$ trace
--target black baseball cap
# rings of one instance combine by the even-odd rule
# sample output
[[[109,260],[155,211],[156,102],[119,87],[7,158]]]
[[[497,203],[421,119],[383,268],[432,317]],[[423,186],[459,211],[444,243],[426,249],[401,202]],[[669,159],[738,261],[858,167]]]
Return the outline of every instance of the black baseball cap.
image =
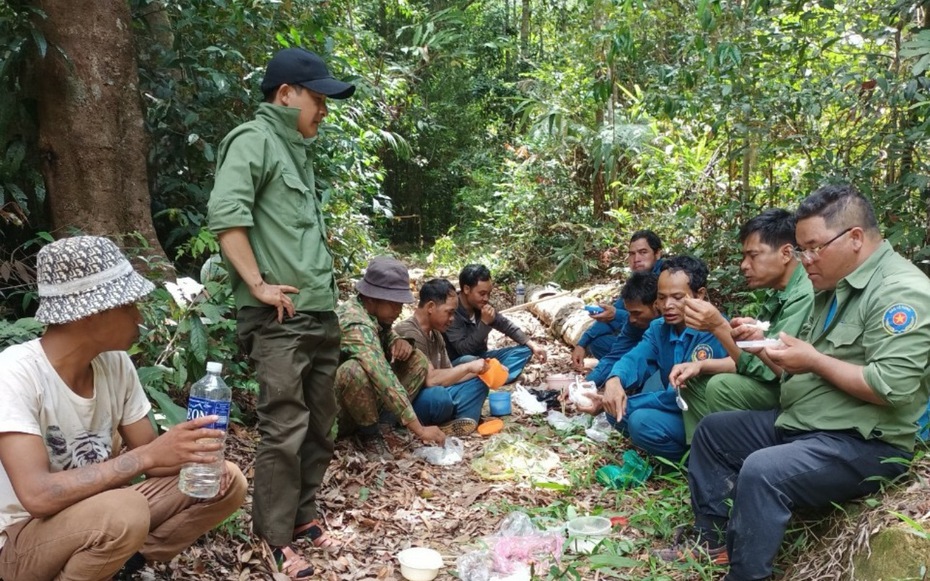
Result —
[[[289,48],[280,51],[269,61],[266,72],[261,84],[261,91],[266,94],[276,89],[282,84],[299,85],[318,93],[336,99],[345,99],[350,97],[354,94],[356,87],[352,84],[340,81],[331,76],[323,60],[317,54],[301,48]]]

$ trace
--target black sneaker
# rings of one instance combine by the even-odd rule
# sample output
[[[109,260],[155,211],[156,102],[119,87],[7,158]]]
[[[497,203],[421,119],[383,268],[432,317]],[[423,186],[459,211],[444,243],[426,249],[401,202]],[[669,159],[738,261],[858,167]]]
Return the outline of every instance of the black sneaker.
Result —
[[[380,430],[376,430],[375,433],[369,434],[358,433],[357,438],[357,445],[369,461],[390,461],[395,459],[389,448]]]
[[[136,573],[142,570],[146,564],[145,558],[137,551],[114,576],[114,581],[130,581]]]

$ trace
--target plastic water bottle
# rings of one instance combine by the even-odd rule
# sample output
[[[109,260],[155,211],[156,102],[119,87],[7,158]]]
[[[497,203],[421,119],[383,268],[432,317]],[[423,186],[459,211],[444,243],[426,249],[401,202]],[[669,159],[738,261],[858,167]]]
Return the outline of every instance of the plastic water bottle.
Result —
[[[515,291],[516,295],[515,304],[519,305],[520,304],[524,304],[525,300],[525,288],[524,284],[522,280],[518,281]]]
[[[191,386],[187,414],[188,420],[215,414],[220,419],[205,427],[224,430],[223,442],[228,423],[231,398],[231,390],[221,378],[222,364],[217,362],[208,362],[206,375]],[[196,498],[213,498],[218,494],[224,469],[224,452],[222,448],[215,453],[215,461],[210,463],[191,463],[184,466],[180,473],[179,488],[183,493]]]

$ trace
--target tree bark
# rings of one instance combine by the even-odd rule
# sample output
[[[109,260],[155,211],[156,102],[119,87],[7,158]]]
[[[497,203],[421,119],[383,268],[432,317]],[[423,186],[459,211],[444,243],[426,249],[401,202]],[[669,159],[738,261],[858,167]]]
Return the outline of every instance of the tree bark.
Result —
[[[49,48],[45,56],[36,58],[38,98],[39,146],[52,226],[60,234],[73,227],[90,234],[115,235],[137,232],[142,235],[156,254],[165,257],[156,235],[151,215],[146,160],[149,143],[145,130],[128,3],[123,0],[35,0],[35,4],[48,16],[35,22],[47,39]]]
[[[520,42],[521,56],[528,59],[530,25],[531,17],[531,7],[530,0],[522,0],[521,28],[520,29]]]

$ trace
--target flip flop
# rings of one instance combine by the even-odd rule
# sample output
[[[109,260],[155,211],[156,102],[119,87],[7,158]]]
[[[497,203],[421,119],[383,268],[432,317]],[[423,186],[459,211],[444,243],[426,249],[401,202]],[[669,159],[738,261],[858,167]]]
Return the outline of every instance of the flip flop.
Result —
[[[304,557],[295,551],[293,547],[289,546],[284,546],[270,549],[270,556],[269,563],[272,567],[274,571],[283,574],[292,580],[299,581],[310,579],[314,573],[314,568]]]
[[[309,539],[313,546],[329,553],[337,552],[341,547],[340,543],[328,535],[323,529],[318,520],[314,520],[295,528],[293,536],[294,540]]]

